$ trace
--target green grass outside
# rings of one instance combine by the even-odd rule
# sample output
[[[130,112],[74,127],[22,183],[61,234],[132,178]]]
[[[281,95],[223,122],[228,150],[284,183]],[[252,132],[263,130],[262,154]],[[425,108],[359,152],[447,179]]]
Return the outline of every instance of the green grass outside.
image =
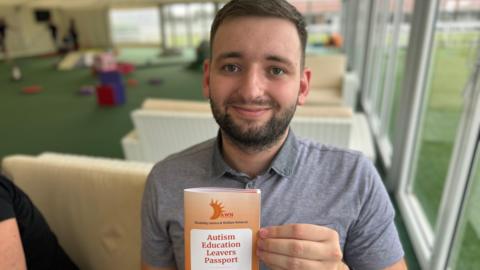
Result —
[[[452,256],[450,265],[452,265],[454,269],[478,269],[480,265],[480,256],[478,256],[480,244],[479,236],[476,234],[480,231],[480,227],[474,228],[474,226],[480,226],[480,218],[478,215],[478,205],[480,205],[480,156],[477,156],[475,164],[473,165],[472,176],[473,181],[471,190],[469,192],[465,205],[466,205],[466,209],[463,214],[460,224],[458,227],[459,232],[457,236],[457,240],[452,249],[456,251]],[[480,155],[480,149],[477,149],[477,155]],[[471,220],[477,220],[474,222]]]
[[[324,33],[309,33],[308,40],[308,44],[326,44],[328,41],[328,34]]]
[[[426,212],[430,224],[435,227],[437,217],[442,193],[456,135],[457,128],[461,115],[463,107],[463,99],[462,92],[470,73],[470,69],[466,62],[463,48],[443,48],[437,47],[434,57],[432,75],[425,117],[423,123],[417,168],[413,188]]]

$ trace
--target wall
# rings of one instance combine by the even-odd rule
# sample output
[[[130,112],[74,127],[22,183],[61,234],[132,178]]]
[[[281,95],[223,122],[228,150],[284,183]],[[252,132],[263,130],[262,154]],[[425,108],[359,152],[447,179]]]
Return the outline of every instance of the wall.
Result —
[[[74,19],[79,37],[80,48],[101,48],[105,49],[111,47],[111,42],[109,22],[108,8],[104,7],[86,7],[84,8],[66,9],[62,10],[60,23],[61,22],[67,29],[69,24],[70,19]]]
[[[6,35],[6,44],[10,57],[28,56],[42,54],[52,52],[54,48],[48,29],[44,23],[39,23],[35,21],[33,10],[29,7],[11,6],[0,6],[0,16],[4,18],[9,26]],[[3,54],[0,57],[3,58]]]
[[[4,18],[9,26],[6,42],[10,57],[21,57],[38,55],[52,53],[56,51],[48,29],[45,23],[36,22],[34,14],[35,8],[24,5],[8,6],[10,5],[0,5],[0,17]],[[108,9],[101,7],[91,7],[87,8],[76,8],[72,9],[58,8],[44,8],[50,10],[54,22],[57,26],[59,39],[62,39],[67,33],[70,19],[74,19],[76,23],[81,48],[108,48],[111,46],[108,16]],[[0,59],[4,57],[0,53]]]

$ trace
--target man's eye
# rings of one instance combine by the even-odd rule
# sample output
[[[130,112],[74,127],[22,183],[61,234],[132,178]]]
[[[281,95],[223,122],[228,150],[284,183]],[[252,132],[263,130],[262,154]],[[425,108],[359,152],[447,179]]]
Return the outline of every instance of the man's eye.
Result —
[[[285,73],[283,69],[282,68],[274,67],[272,69],[271,67],[270,73],[273,75],[277,76],[281,75]]]
[[[237,72],[241,69],[237,66],[232,64],[226,64],[228,65],[224,65],[222,69],[227,72],[232,72],[230,73]]]

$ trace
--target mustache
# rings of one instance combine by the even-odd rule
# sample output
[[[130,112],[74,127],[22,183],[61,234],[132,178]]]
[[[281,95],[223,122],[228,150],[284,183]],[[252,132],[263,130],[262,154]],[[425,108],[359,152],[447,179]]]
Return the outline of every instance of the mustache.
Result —
[[[247,105],[266,106],[274,108],[278,108],[279,107],[278,103],[271,99],[261,98],[261,97],[253,99],[248,100],[240,97],[235,97],[233,98],[229,98],[225,103],[226,106],[239,106],[243,105],[243,106]]]

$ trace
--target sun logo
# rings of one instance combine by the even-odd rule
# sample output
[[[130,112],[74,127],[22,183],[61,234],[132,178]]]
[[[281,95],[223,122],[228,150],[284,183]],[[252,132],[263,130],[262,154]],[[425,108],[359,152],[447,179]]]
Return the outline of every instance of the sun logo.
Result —
[[[222,203],[216,200],[211,199],[210,206],[212,207],[213,211],[213,213],[211,217],[209,218],[212,220],[218,219],[224,212],[224,207]]]

